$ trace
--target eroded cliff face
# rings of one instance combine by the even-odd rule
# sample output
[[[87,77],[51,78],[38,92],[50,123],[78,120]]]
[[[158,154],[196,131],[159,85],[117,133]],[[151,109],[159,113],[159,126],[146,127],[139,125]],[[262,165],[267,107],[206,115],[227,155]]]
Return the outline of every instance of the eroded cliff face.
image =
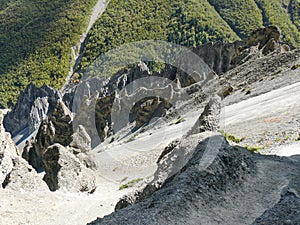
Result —
[[[233,68],[246,62],[251,59],[257,59],[276,51],[277,53],[289,51],[291,49],[288,45],[280,43],[281,32],[278,27],[274,26],[268,26],[270,27],[263,28],[256,30],[247,38],[242,41],[238,41],[231,43],[221,43],[223,42],[208,43],[193,49],[195,53],[201,57],[217,74],[223,74],[229,70]]]
[[[11,112],[6,115],[3,122],[5,129],[9,132],[14,136],[19,132],[26,129],[29,134],[33,132],[39,128],[41,122],[53,111],[56,104],[57,100],[61,98],[61,94],[53,88],[46,86],[38,87],[31,83],[19,96],[17,102],[13,108]]]

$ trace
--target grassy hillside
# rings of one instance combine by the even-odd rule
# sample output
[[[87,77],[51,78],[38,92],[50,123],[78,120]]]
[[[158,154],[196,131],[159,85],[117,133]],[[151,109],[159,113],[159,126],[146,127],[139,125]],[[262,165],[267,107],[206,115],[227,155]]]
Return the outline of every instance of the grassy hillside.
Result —
[[[0,43],[2,54],[0,54],[0,106],[5,106],[10,101],[14,101],[19,92],[31,81],[38,85],[47,84],[57,87],[61,86],[67,76],[70,65],[70,47],[78,42],[81,34],[85,31],[91,11],[97,0],[88,0],[84,1],[76,0],[42,0],[38,1],[26,0],[2,0],[0,7]]]

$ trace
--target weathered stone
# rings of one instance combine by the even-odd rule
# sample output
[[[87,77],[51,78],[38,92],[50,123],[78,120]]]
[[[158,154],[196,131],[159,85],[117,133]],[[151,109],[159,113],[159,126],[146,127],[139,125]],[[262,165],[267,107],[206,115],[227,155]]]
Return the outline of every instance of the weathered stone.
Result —
[[[272,52],[276,50],[281,51],[286,51],[289,49],[281,46],[279,43],[281,33],[278,27],[274,26],[270,26],[265,28],[261,28],[254,31],[249,37],[242,41],[237,41],[233,43],[226,43],[220,42],[208,43],[200,46],[193,49],[193,51],[203,59],[206,64],[218,74],[222,74],[233,68],[238,65],[242,64],[246,62],[252,58],[259,58]]]
[[[74,192],[85,192],[92,193],[96,190],[95,177],[94,172],[81,163],[70,150],[66,148],[59,144],[55,144],[47,148],[43,158],[43,161],[45,169],[45,174],[44,179],[51,191],[55,191],[60,189],[69,191]]]
[[[2,123],[3,119],[3,114],[1,110],[0,111],[0,183],[1,185],[12,170],[14,166],[13,162],[12,160],[17,157],[18,150],[14,143],[13,142],[9,133],[6,133]]]
[[[282,199],[276,204],[283,188],[299,190],[299,174],[300,158],[289,159],[285,158],[279,158],[254,154],[243,148],[236,146],[230,146],[223,136],[216,135],[204,136],[204,132],[187,137],[168,155],[160,162],[154,179],[137,198],[127,198],[126,207],[118,210],[109,215],[94,221],[89,225],[114,224],[134,224],[138,225],[147,224],[155,225],[162,224],[252,224],[254,220],[256,224],[296,224],[299,220],[299,199],[296,194],[283,195]],[[285,186],[281,185],[280,181],[284,182]],[[257,217],[261,218],[255,221]]]
[[[188,133],[188,135],[196,134],[199,133],[207,131],[217,131],[219,127],[219,118],[221,110],[221,98],[217,95],[212,98],[211,98],[209,102],[204,109],[204,110],[193,127]]]
[[[28,159],[29,164],[33,166],[37,171],[43,170],[43,163],[42,161],[44,153],[49,146],[58,143],[64,146],[68,146],[72,141],[71,137],[73,133],[72,123],[72,115],[70,111],[60,99],[58,101],[51,115],[50,115],[42,122],[31,148],[25,150],[24,157]]]
[[[80,150],[80,152],[86,153],[87,152],[91,150],[91,139],[89,135],[85,129],[82,125],[79,125],[75,133],[71,136],[72,142],[70,143],[70,147],[73,147]]]
[[[61,98],[60,93],[56,90],[47,86],[37,87],[31,83],[27,87],[19,96],[17,102],[11,111],[5,116],[4,121],[4,128],[14,136],[19,132],[28,127],[30,133],[34,131],[38,128],[40,123],[53,111],[56,104],[57,100]]]
[[[38,176],[35,170],[23,159],[18,155],[18,150],[11,138],[10,133],[6,133],[3,127],[2,123],[3,115],[0,110],[0,182],[1,188],[11,189],[19,191],[20,190],[32,191],[35,190],[46,190],[48,189],[46,185]]]
[[[166,114],[166,110],[171,107],[170,103],[166,100],[162,98],[156,97],[150,97],[146,99],[143,99],[135,104],[135,105],[131,110],[129,117],[129,121],[131,122],[135,121],[135,129],[137,129],[144,125],[148,124],[152,118],[157,117],[161,117],[165,115]]]
[[[14,166],[11,171],[6,178],[6,179],[3,184],[2,183],[3,188],[8,189],[19,191],[20,190],[33,191],[38,190],[40,191],[45,190],[49,190],[45,182],[43,182],[36,172],[33,167],[29,165],[27,161],[18,156],[12,160]]]

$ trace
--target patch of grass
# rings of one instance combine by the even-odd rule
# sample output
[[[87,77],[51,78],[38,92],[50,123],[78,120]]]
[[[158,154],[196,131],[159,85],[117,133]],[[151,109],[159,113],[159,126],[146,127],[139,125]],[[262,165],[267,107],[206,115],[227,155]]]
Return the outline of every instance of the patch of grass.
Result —
[[[179,116],[175,122],[174,124],[178,124],[185,121],[185,119],[183,117]]]
[[[136,133],[132,135],[126,142],[127,143],[134,141],[135,139],[138,135],[138,133]]]
[[[251,152],[258,152],[262,149],[264,148],[260,146],[244,146],[244,148],[245,148]]]
[[[286,141],[290,139],[290,136],[287,135],[285,138]]]
[[[132,187],[138,183],[139,182],[143,180],[142,178],[140,178],[132,180],[127,183],[120,186],[119,189],[120,190],[121,190]]]
[[[238,138],[231,134],[226,133],[226,132],[222,130],[220,131],[219,131],[226,139],[233,142],[238,144],[244,140],[245,140],[245,137],[239,138]]]
[[[275,140],[275,142],[280,142],[282,140],[281,137],[277,137]]]
[[[295,70],[299,68],[300,66],[299,64],[296,64],[292,66],[291,69],[291,70]]]
[[[260,138],[257,142],[258,143],[262,143],[264,140],[264,138]]]

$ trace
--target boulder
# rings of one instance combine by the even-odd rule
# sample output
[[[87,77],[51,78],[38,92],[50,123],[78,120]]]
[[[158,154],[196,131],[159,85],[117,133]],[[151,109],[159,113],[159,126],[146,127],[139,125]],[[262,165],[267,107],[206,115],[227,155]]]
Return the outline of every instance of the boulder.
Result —
[[[43,179],[49,187],[51,191],[62,190],[73,192],[83,192],[92,193],[96,190],[95,177],[94,172],[90,169],[83,165],[75,155],[71,153],[70,149],[68,149],[59,144],[55,144],[47,148],[44,154],[43,161],[45,169],[45,175]]]
[[[79,150],[79,152],[85,153],[91,150],[91,139],[85,128],[81,125],[79,125],[76,131],[71,137],[72,142],[70,143],[70,147],[72,147]]]
[[[260,217],[256,219],[252,225],[278,224],[279,224],[278,221],[282,221],[281,225],[282,224],[290,225],[295,224],[300,224],[300,197],[296,191],[294,190],[288,190],[281,194],[282,195],[279,201],[271,208],[265,211]]]
[[[5,180],[12,170],[14,166],[13,159],[17,157],[18,155],[18,150],[11,138],[10,134],[5,132],[2,121],[3,121],[3,114],[1,110],[0,113],[0,183],[2,184]]]
[[[49,190],[46,184],[38,175],[32,166],[29,165],[27,161],[26,161],[20,157],[15,157],[17,158],[12,159],[13,165],[14,165],[11,171],[7,176],[4,182],[2,183],[2,187],[6,189],[9,189],[17,191],[23,190],[28,191],[34,191],[38,190],[41,191],[45,190]]]

